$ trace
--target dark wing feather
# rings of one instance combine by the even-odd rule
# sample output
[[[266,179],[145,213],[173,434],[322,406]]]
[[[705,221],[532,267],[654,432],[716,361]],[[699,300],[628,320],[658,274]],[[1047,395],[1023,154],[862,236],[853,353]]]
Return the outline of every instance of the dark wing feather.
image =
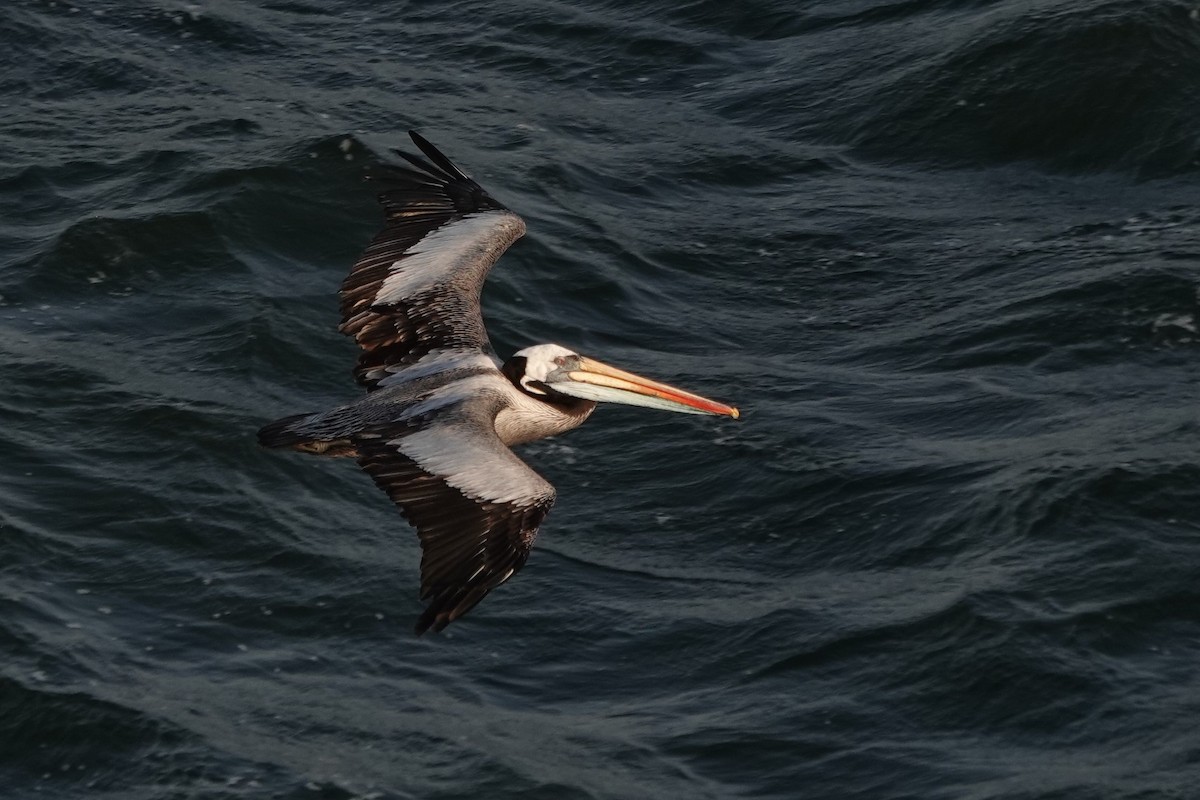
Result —
[[[421,598],[429,603],[414,629],[418,635],[430,629],[439,631],[474,607],[484,596],[518,572],[526,561],[538,529],[554,501],[555,489],[509,450],[495,434],[493,424],[497,404],[475,399],[396,426],[375,435],[357,437],[358,463],[391,498],[417,530],[422,545]]]
[[[437,166],[435,167],[420,157],[399,150],[393,151],[423,171],[438,175],[448,181],[455,180],[473,183],[467,174],[455,165],[427,140],[415,131],[409,131],[410,137],[422,152]]]
[[[508,247],[526,231],[524,223],[417,133],[409,134],[428,159],[400,153],[414,168],[383,164],[367,174],[383,188],[377,197],[385,212],[386,223],[355,264],[340,287],[341,332],[354,337],[363,350],[355,367],[355,378],[369,389],[375,389],[381,380],[435,350],[454,349],[472,352],[491,352],[479,305],[480,293],[489,269]]]

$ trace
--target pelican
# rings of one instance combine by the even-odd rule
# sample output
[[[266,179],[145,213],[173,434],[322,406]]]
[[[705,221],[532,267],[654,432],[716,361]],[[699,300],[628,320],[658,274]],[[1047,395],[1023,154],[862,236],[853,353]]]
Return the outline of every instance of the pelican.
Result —
[[[581,425],[602,401],[687,413],[739,417],[738,409],[610,366],[556,344],[538,344],[520,350],[502,364],[491,348],[480,311],[481,290],[491,266],[526,230],[524,220],[496,200],[416,131],[408,133],[425,157],[395,151],[409,164],[374,166],[366,177],[378,182],[386,223],[351,269],[340,289],[341,332],[354,338],[361,349],[353,375],[368,392],[358,400],[326,411],[288,416],[264,426],[257,434],[260,445],[326,456],[352,457],[391,499],[418,533],[422,550],[420,596],[427,604],[415,627],[416,634],[442,630],[523,567],[540,526],[555,500],[555,489],[508,448],[568,431]]]

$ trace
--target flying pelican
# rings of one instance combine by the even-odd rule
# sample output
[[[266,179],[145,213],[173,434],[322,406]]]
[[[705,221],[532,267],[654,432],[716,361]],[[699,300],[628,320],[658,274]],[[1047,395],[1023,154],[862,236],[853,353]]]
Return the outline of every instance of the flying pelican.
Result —
[[[589,418],[599,400],[687,413],[739,417],[738,409],[612,367],[552,343],[525,347],[502,364],[490,346],[480,308],[481,289],[492,265],[527,229],[522,219],[496,200],[418,133],[408,132],[427,159],[397,151],[411,166],[380,165],[366,176],[379,182],[386,223],[353,267],[340,288],[341,332],[354,338],[362,349],[353,374],[368,393],[356,401],[327,411],[290,416],[268,424],[257,433],[260,445],[328,456],[354,457],[416,529],[422,546],[421,599],[429,602],[415,626],[416,634],[442,630],[524,566],[538,529],[555,499],[555,489],[508,448],[571,430]]]

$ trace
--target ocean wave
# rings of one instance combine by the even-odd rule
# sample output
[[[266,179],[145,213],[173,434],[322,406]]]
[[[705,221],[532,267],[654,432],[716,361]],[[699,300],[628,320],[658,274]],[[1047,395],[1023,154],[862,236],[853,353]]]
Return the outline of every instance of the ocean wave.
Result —
[[[881,77],[859,100],[849,139],[860,152],[873,158],[935,161],[956,166],[1030,159],[1053,169],[1070,171],[1125,170],[1149,177],[1195,170],[1200,164],[1200,97],[1194,64],[1200,63],[1200,20],[1194,7],[1187,3],[1119,0],[1098,4],[1058,3],[1005,17],[1003,10],[986,16],[972,36],[942,52],[915,53],[907,65]]]

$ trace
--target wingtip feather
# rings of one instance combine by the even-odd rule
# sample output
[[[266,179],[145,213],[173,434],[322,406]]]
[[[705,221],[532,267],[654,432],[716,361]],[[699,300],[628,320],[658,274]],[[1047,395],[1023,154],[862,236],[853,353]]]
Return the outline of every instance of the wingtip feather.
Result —
[[[414,634],[419,637],[429,631],[436,633],[440,632],[454,619],[451,615],[434,607],[430,607],[425,609],[418,619],[414,627]]]
[[[462,180],[470,180],[469,175],[456,165],[435,146],[415,130],[408,130],[410,137],[414,143],[427,158],[440,170],[455,178]]]

